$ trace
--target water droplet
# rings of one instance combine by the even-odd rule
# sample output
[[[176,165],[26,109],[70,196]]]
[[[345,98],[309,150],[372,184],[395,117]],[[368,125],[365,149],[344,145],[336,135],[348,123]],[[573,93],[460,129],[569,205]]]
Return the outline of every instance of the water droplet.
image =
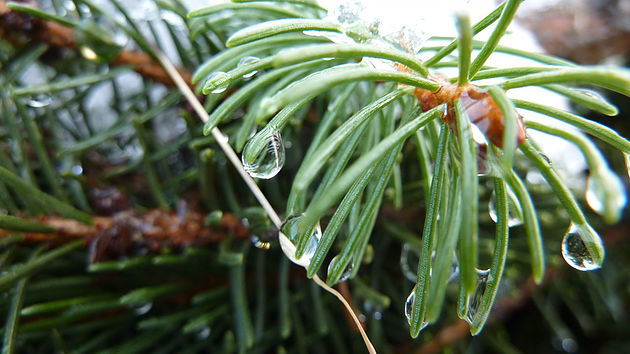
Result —
[[[349,279],[354,268],[354,262],[352,258],[348,263],[337,281],[337,283],[343,282]],[[331,272],[340,260],[340,255],[338,255],[333,258],[329,264],[327,271],[330,276]]]
[[[252,235],[250,239],[253,245],[258,248],[260,249],[269,250],[271,246],[271,244],[270,242],[262,241],[261,238],[256,235]]]
[[[77,175],[77,176],[82,174],[83,173],[83,169],[81,165],[75,165],[71,167],[71,172],[73,175]]]
[[[285,150],[280,133],[276,132],[269,137],[267,144],[258,155],[254,161],[250,163],[246,158],[248,149],[252,149],[253,144],[251,139],[244,147],[242,155],[242,162],[245,169],[252,177],[256,178],[269,179],[275,176],[283,167],[285,160]]]
[[[490,270],[481,270],[477,269],[477,280],[476,287],[474,292],[468,299],[468,310],[464,319],[471,325],[480,307],[482,299],[485,293],[490,273]]]
[[[578,347],[578,345],[574,339],[570,338],[563,338],[561,342],[561,346],[564,351],[568,353],[573,353],[577,351]]]
[[[519,203],[516,198],[510,190],[508,190],[508,227],[518,226],[523,224],[523,219],[522,210]],[[496,223],[498,219],[497,211],[495,206],[496,200],[494,191],[493,191],[488,205],[489,215],[492,220]]]
[[[417,54],[430,36],[428,32],[425,31],[427,25],[420,21],[419,21],[416,23],[404,25],[388,26],[384,23],[381,23],[379,27],[379,35],[384,39],[392,43],[397,47],[406,51],[412,54]]]
[[[259,61],[259,58],[258,58],[254,56],[245,56],[240,59],[237,66],[240,68],[248,66],[254,64]],[[245,79],[250,78],[257,74],[258,70],[254,70],[252,71],[247,73],[242,76]]]
[[[211,332],[211,328],[208,326],[204,326],[206,327],[202,327],[197,334],[197,338],[200,340],[202,340],[206,339],[210,336]]]
[[[580,88],[575,88],[573,89],[595,100],[602,101],[600,102],[606,103],[606,99],[598,92],[593,90]]]
[[[229,86],[230,81],[229,76],[227,73],[219,71],[212,73],[209,77],[205,85],[207,87],[211,88],[210,93],[217,94],[225,92]]]
[[[458,278],[459,274],[459,264],[458,259],[455,253],[455,251],[453,257],[453,258],[451,266],[449,278],[448,278],[447,282],[450,282]]]
[[[295,258],[296,244],[300,236],[298,229],[299,223],[304,214],[290,216],[285,220],[281,226],[279,234],[279,240],[281,248],[284,253],[292,262],[307,268],[310,264],[316,248],[322,236],[322,232],[319,223],[316,224],[310,235],[307,246],[301,258]]]
[[[411,324],[413,303],[415,298],[415,293],[417,286],[417,284],[416,284],[409,295],[406,300],[404,309],[406,318],[408,323]]]
[[[487,144],[476,144],[477,152],[476,156],[477,168],[477,176],[479,177],[492,176],[496,174],[493,169],[493,165],[487,152],[488,148]]]
[[[93,61],[97,61],[98,57],[98,55],[92,48],[85,46],[81,46],[79,49],[80,52],[83,57],[88,60]]]
[[[597,262],[589,250],[580,233],[590,231],[583,228],[591,228],[587,225],[576,226],[576,225],[572,224],[563,238],[562,243],[562,256],[569,265],[574,268],[581,271],[588,271],[597,269],[601,267],[601,263]]]
[[[150,303],[142,304],[140,305],[135,307],[135,311],[138,316],[144,315],[150,311],[152,307],[152,302],[148,302]]]
[[[413,301],[414,303],[415,298],[415,294],[417,286],[417,284],[416,284],[410,293],[406,300],[404,309],[405,313],[405,316],[409,325],[411,325],[412,317]],[[420,330],[424,329],[428,324],[428,322],[423,319],[422,324]]]
[[[75,29],[75,35],[79,51],[85,59],[99,63],[108,63],[114,60],[128,41],[128,36],[114,24],[105,18],[100,18],[98,22],[90,19],[85,19],[79,22]]]
[[[542,153],[540,153],[540,155],[545,162],[549,165],[552,165],[552,161],[551,160],[546,154]]]
[[[410,281],[415,283],[417,280],[417,274],[418,265],[420,257],[420,252],[412,247],[409,243],[405,243],[402,248],[400,260],[400,264],[401,270],[404,276]]]
[[[606,221],[610,223],[616,223],[621,217],[622,212],[627,202],[627,198],[623,184],[620,178],[613,172],[606,168],[592,172],[587,181],[586,200],[591,209],[603,216]]]
[[[48,106],[52,102],[52,98],[50,95],[44,94],[36,94],[32,96],[31,97],[27,103],[28,106],[34,108],[42,108]]]

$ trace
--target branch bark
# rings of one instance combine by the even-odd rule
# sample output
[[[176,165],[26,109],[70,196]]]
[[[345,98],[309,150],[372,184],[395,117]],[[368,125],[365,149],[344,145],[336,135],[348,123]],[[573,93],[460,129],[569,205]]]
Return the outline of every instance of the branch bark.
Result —
[[[135,212],[131,210],[120,212],[110,217],[94,217],[94,225],[86,225],[77,221],[53,216],[42,216],[37,221],[56,229],[55,233],[24,233],[23,244],[46,244],[57,245],[83,238],[90,248],[89,255],[90,263],[116,259],[142,253],[157,253],[166,248],[173,249],[184,249],[188,247],[200,247],[219,242],[229,236],[242,239],[249,236],[249,232],[242,224],[239,218],[233,214],[225,213],[216,225],[209,227],[204,226],[204,215],[196,211],[190,210],[167,211],[160,209],[152,209],[142,213]],[[15,232],[0,230],[0,239]]]

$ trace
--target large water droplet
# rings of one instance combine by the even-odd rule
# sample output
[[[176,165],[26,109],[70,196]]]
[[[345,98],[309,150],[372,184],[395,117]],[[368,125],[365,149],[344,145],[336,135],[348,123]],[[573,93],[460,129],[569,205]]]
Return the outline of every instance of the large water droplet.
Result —
[[[209,76],[205,86],[211,88],[210,93],[217,94],[225,92],[229,86],[230,81],[229,79],[229,75],[224,72],[218,71],[213,73]]]
[[[405,315],[409,324],[411,324],[413,303],[415,298],[415,293],[417,286],[417,284],[416,284],[409,295],[406,300],[404,309]]]
[[[354,262],[352,258],[348,263],[337,281],[337,283],[343,282],[349,279],[354,268]],[[338,255],[333,258],[329,264],[327,271],[327,275],[328,273],[330,275],[334,267],[339,263],[341,259],[340,255]]]
[[[258,58],[254,56],[245,56],[240,59],[237,66],[240,68],[248,66],[253,64],[259,61],[259,58]],[[257,74],[258,70],[254,70],[252,71],[247,73],[242,76],[245,79],[250,78]]]
[[[36,94],[32,96],[31,96],[27,103],[28,106],[34,108],[42,108],[48,106],[52,102],[52,98],[50,95],[44,94]]]
[[[562,255],[566,262],[572,267],[581,271],[588,271],[597,269],[601,267],[601,263],[597,262],[589,250],[580,234],[581,228],[588,227],[586,224],[579,227],[573,224],[572,224],[563,238],[562,243]]]
[[[476,287],[474,292],[468,299],[468,310],[464,319],[471,325],[480,307],[482,299],[486,291],[488,281],[490,273],[490,270],[481,270],[477,269],[477,280]]]
[[[253,162],[247,161],[248,150],[253,148],[252,140],[248,141],[244,148],[242,155],[242,162],[245,169],[252,177],[256,178],[269,179],[275,176],[283,167],[285,160],[285,150],[280,133],[276,132],[269,137],[266,147],[261,151]]]
[[[523,224],[523,219],[522,210],[519,203],[516,198],[510,190],[508,190],[508,227],[518,226]],[[495,205],[496,201],[495,194],[493,190],[488,206],[489,214],[490,218],[496,223],[498,221],[498,217]]]
[[[306,268],[310,265],[313,256],[322,235],[322,232],[319,223],[313,229],[309,238],[307,246],[301,258],[296,258],[296,245],[300,236],[298,229],[299,223],[304,214],[294,215],[288,217],[281,226],[279,234],[279,240],[281,248],[285,255],[293,262]]]
[[[623,184],[620,178],[613,172],[606,168],[604,169],[592,172],[587,181],[586,200],[591,209],[603,216],[606,221],[610,223],[616,223],[621,217],[622,212],[627,202],[627,198]]]
[[[417,282],[417,270],[420,257],[420,252],[412,247],[409,243],[405,243],[402,248],[401,254],[400,261],[401,270],[403,274],[409,281],[413,282]]]
[[[410,293],[406,300],[404,309],[405,315],[406,318],[409,325],[411,325],[412,317],[413,301],[414,303],[415,297],[415,293],[417,288],[417,284],[416,284]],[[423,319],[422,322],[422,326],[421,324],[420,330],[424,329],[428,324],[428,322]]]

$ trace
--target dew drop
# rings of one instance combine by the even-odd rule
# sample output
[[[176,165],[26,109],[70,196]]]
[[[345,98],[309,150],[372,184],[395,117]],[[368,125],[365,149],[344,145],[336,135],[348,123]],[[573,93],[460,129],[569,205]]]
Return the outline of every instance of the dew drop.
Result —
[[[75,30],[75,34],[77,45],[81,54],[85,59],[99,63],[108,63],[114,60],[129,40],[128,36],[113,23],[105,19],[101,19],[97,22],[93,20],[85,19],[78,23]]]
[[[468,299],[468,310],[464,319],[471,325],[479,309],[484,295],[486,291],[488,281],[490,273],[490,270],[481,270],[477,269],[477,280],[476,287],[474,292]]]
[[[454,253],[452,262],[449,276],[447,282],[450,282],[458,278],[459,274],[459,264],[458,259],[455,253]]]
[[[147,302],[149,303],[142,304],[138,306],[135,307],[135,313],[140,316],[145,314],[149,312],[151,310],[152,306],[152,302]]]
[[[426,27],[426,24],[420,21],[416,23],[404,25],[402,27],[398,26],[387,26],[382,23],[379,27],[379,34],[384,39],[392,43],[396,46],[412,54],[418,53],[426,41],[431,36],[425,31]]]
[[[284,253],[292,262],[307,268],[310,264],[316,248],[322,236],[322,232],[319,223],[315,226],[309,238],[307,246],[303,254],[299,259],[295,257],[296,249],[296,244],[300,236],[298,229],[299,223],[304,214],[290,216],[282,223],[279,234],[279,240],[281,248]]]
[[[549,165],[552,165],[552,162],[550,158],[546,155],[542,153],[540,153],[540,155],[545,162]]]
[[[81,165],[79,164],[77,165],[72,166],[70,172],[74,175],[78,176],[82,174],[83,173],[83,169]]]
[[[601,267],[601,263],[598,263],[590,252],[579,231],[585,232],[589,229],[584,230],[584,228],[591,228],[587,225],[583,225],[579,227],[573,224],[572,224],[563,238],[562,243],[562,255],[568,265],[580,271],[588,271],[597,269]]]
[[[351,258],[337,281],[337,283],[343,282],[349,279],[354,268],[354,260],[352,259]],[[338,255],[333,258],[329,264],[327,271],[327,275],[328,273],[330,275],[332,271],[340,261],[341,259],[340,255]]]
[[[601,170],[592,172],[587,181],[586,200],[591,209],[597,213],[603,216],[606,221],[610,223],[616,223],[621,217],[622,212],[627,202],[627,198],[623,184],[620,178],[613,172],[608,169]]]
[[[577,343],[574,339],[570,338],[563,338],[561,342],[561,346],[564,351],[568,353],[575,353],[578,349],[579,348]]]
[[[271,243],[269,242],[263,241],[259,236],[255,235],[252,235],[250,239],[252,243],[255,247],[260,249],[269,250],[271,246]]]
[[[86,59],[92,61],[97,61],[99,57],[97,53],[91,48],[87,46],[80,46],[79,50],[82,56]]]
[[[212,88],[210,92],[214,94],[217,94],[225,92],[229,86],[230,81],[229,76],[226,72],[217,71],[212,73],[209,77],[205,85],[206,87],[210,87]]]
[[[253,64],[259,61],[259,58],[258,58],[254,56],[245,56],[240,59],[237,65],[240,68],[248,66]],[[254,70],[252,71],[247,73],[242,76],[245,80],[246,79],[250,78],[257,74],[258,70]]]
[[[408,323],[411,324],[412,314],[413,303],[415,298],[415,293],[417,286],[417,284],[416,284],[409,295],[406,300],[404,309],[406,318]]]
[[[197,338],[200,340],[202,340],[206,339],[210,336],[211,332],[211,328],[209,326],[205,326],[200,329],[197,334]]]
[[[593,90],[581,88],[576,88],[573,90],[575,90],[595,100],[605,103],[607,103],[604,97],[599,93]]]
[[[402,248],[401,254],[400,261],[401,270],[403,274],[409,281],[414,282],[418,281],[416,276],[420,255],[419,251],[415,249],[409,244],[405,243]]]
[[[630,154],[626,153],[623,153],[626,166],[628,176],[630,179]]]
[[[523,224],[523,220],[522,211],[518,202],[516,198],[510,190],[508,190],[508,227],[518,226]],[[498,217],[495,205],[496,201],[495,194],[493,190],[488,206],[489,215],[493,222],[497,223]]]
[[[53,98],[49,95],[43,94],[36,94],[32,96],[31,97],[27,103],[28,106],[34,108],[42,108],[47,106],[51,104]]]
[[[404,309],[405,313],[405,316],[409,325],[411,325],[412,317],[413,301],[414,303],[415,297],[415,293],[417,288],[417,284],[416,284],[411,291],[409,295],[406,300]],[[423,319],[422,324],[420,330],[424,329],[428,324],[428,322]]]
[[[280,133],[276,132],[269,137],[266,145],[258,155],[253,162],[247,161],[248,149],[252,149],[254,139],[247,142],[243,150],[242,157],[242,161],[244,168],[248,173],[251,176],[255,178],[269,179],[277,175],[284,165],[285,159],[285,150]]]

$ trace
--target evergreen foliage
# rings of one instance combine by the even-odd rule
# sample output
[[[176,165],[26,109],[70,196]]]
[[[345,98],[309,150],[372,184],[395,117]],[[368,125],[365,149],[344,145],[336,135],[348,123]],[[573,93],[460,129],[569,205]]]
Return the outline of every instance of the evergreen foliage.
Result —
[[[129,13],[121,1],[51,0],[35,5],[25,2],[0,2],[1,128],[0,143],[0,276],[3,352],[329,352],[361,352],[365,349],[335,300],[308,278],[320,276],[331,286],[336,284],[366,319],[368,334],[379,351],[408,350],[427,343],[449,319],[465,318],[473,335],[480,334],[495,306],[499,311],[515,297],[532,295],[532,286],[558,274],[564,259],[580,270],[598,269],[604,262],[604,246],[597,230],[621,220],[626,199],[623,183],[596,144],[604,143],[628,156],[630,142],[605,125],[556,108],[508,97],[511,89],[536,85],[560,94],[589,109],[612,117],[619,111],[610,101],[580,89],[584,84],[630,96],[630,71],[619,67],[577,65],[562,59],[499,45],[522,0],[507,0],[476,25],[461,13],[457,18],[458,38],[432,40],[421,51],[433,55],[423,62],[400,47],[379,44],[370,28],[328,21],[326,11],[310,0],[236,1],[189,11],[179,0],[155,0],[159,13],[147,11],[145,19]],[[601,272],[567,276],[532,298],[559,339],[579,341],[574,333],[593,334],[598,323],[623,320],[622,309],[629,297],[616,294],[628,272],[612,266]],[[587,200],[594,214],[534,142],[521,136],[527,128],[566,139],[582,150],[589,167]],[[234,169],[220,144],[223,134],[274,207],[286,220],[280,230]],[[167,51],[208,112],[210,118],[203,124],[159,63],[160,53]],[[532,66],[500,68],[485,65],[495,51],[532,60]],[[501,326],[494,327],[483,338],[483,346],[511,349]],[[539,171],[547,183],[535,185],[522,179],[530,171]],[[541,122],[519,116],[516,107],[548,116]],[[457,67],[455,77],[436,77],[436,68]],[[560,302],[575,324],[567,325],[554,304]],[[474,36],[489,26],[493,32],[487,41],[474,40]],[[577,130],[558,129],[554,121],[565,121]],[[333,43],[331,32],[345,41]],[[476,109],[490,111],[481,118]],[[590,298],[575,296],[588,291]]]

